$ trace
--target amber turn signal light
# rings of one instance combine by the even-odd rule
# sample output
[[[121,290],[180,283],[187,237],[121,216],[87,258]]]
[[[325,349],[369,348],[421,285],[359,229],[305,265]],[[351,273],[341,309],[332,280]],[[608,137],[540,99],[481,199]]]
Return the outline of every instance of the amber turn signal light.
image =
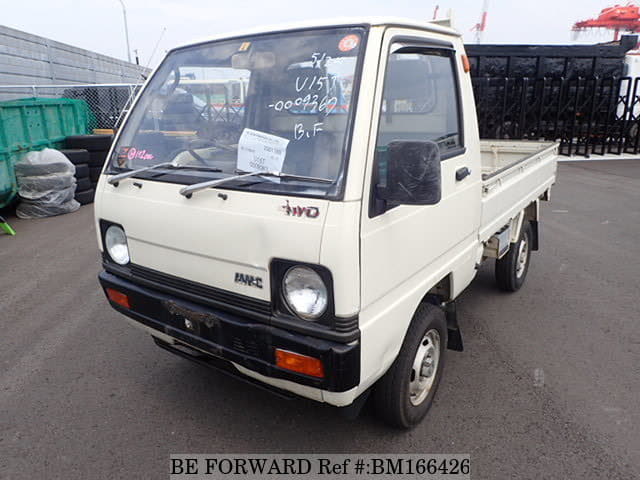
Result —
[[[108,298],[115,303],[125,308],[130,309],[130,305],[128,296],[123,293],[111,288],[107,288],[106,291]]]
[[[276,365],[281,368],[319,378],[324,378],[324,369],[321,360],[316,358],[280,349],[276,349],[275,353],[276,359]]]

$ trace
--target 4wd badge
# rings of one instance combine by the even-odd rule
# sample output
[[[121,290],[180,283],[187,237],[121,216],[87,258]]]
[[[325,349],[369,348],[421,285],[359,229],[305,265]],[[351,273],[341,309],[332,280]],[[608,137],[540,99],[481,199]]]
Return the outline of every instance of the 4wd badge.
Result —
[[[310,206],[298,206],[296,205],[292,206],[289,202],[289,200],[286,200],[286,204],[281,207],[287,215],[290,216],[299,217],[316,218],[319,216],[320,212],[318,207]]]

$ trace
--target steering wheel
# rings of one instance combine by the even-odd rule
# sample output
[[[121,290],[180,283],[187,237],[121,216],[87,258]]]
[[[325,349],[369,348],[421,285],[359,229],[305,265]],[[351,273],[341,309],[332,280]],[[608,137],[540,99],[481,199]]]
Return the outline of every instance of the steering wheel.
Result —
[[[197,141],[207,142],[211,146],[230,151],[237,151],[235,146],[238,142],[240,137],[241,131],[240,126],[220,122],[217,124],[207,124],[197,132],[198,137]]]
[[[174,159],[181,153],[185,151],[189,153],[191,157],[195,159],[198,163],[208,167],[212,166],[202,157],[202,156],[195,151],[197,149],[210,147],[223,148],[229,148],[226,146],[217,144],[215,141],[206,139],[195,139],[188,141],[186,147],[179,148],[174,150],[170,153],[169,158]]]
[[[219,144],[222,147],[237,144],[240,138],[242,132],[242,128],[238,125],[230,123],[219,123],[212,128],[212,137],[224,143]]]

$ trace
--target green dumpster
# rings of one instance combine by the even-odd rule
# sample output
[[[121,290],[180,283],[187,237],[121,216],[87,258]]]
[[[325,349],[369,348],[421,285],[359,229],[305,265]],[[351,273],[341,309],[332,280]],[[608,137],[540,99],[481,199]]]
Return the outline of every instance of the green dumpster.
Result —
[[[33,150],[39,150],[46,147],[57,148],[63,148],[65,136],[89,133],[89,125],[93,119],[93,115],[85,101],[77,99],[24,98],[24,99],[0,102],[0,209],[10,203],[17,193],[17,185],[13,166],[23,153]]]

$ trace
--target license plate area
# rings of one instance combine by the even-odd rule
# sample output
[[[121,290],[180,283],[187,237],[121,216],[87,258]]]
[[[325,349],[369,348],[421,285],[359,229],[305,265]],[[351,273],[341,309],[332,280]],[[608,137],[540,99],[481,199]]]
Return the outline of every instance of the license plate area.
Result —
[[[212,313],[196,309],[171,300],[166,300],[162,302],[166,313],[165,322],[172,327],[190,334],[195,335],[204,339],[215,342],[217,337],[216,333],[220,322],[219,318]]]

